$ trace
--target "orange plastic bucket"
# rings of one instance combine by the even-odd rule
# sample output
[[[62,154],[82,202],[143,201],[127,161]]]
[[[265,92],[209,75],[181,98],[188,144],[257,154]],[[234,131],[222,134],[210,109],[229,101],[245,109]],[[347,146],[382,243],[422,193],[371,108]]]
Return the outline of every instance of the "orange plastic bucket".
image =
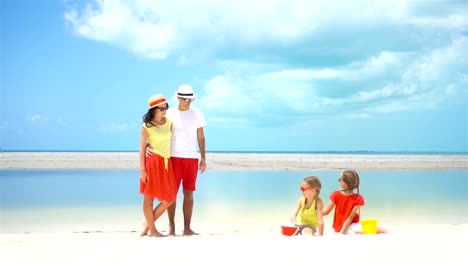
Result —
[[[298,227],[299,226],[290,226],[282,225],[281,227],[282,235],[289,236],[291,236],[297,231]]]
[[[378,220],[376,219],[362,219],[360,221],[362,228],[364,234],[376,234],[377,232]]]

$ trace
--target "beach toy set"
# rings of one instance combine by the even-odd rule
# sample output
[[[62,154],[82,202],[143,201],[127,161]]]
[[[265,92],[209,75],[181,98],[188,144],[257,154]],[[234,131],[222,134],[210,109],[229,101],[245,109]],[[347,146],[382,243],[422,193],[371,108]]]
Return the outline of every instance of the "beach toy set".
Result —
[[[362,219],[360,221],[362,228],[363,234],[377,234],[378,220],[376,219]],[[299,227],[298,226],[288,225],[282,225],[281,227],[281,231],[282,235],[288,236],[292,236],[295,235]]]

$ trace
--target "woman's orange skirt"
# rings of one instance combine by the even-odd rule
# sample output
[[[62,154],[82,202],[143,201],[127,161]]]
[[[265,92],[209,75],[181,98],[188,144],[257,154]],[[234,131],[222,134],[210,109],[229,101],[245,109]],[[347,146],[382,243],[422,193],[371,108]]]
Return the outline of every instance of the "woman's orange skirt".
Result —
[[[169,158],[168,161],[168,165],[166,170],[165,165],[164,158],[156,154],[154,154],[149,157],[145,157],[145,164],[147,175],[147,183],[145,184],[140,179],[140,193],[146,196],[154,198],[160,201],[166,201],[171,202],[176,200],[177,195],[177,191],[176,180],[172,168],[172,164]]]

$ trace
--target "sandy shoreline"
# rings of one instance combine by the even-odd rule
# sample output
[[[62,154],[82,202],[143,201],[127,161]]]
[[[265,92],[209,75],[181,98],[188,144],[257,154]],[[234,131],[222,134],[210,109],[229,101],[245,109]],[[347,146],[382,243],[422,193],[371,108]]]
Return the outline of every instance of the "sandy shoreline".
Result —
[[[249,154],[231,153],[207,153],[207,167],[211,170],[293,170],[297,171],[314,170],[339,170],[347,168],[352,168],[358,170],[468,170],[468,156],[460,155],[368,155],[328,154],[260,154],[253,153]],[[0,169],[139,169],[138,153],[133,152],[17,152],[0,152]]]
[[[408,227],[392,234],[378,235],[331,235],[320,237],[297,236],[293,237],[283,236],[279,234],[240,234],[204,235],[189,237],[180,236],[161,238],[141,238],[135,233],[85,233],[7,234],[0,234],[0,262],[5,263],[138,263],[142,262],[161,263],[293,263],[304,262],[304,257],[320,263],[335,263],[339,262],[356,263],[466,263],[464,246],[468,240],[468,228],[466,224],[458,226],[453,225]]]
[[[383,235],[351,235],[347,236],[335,235],[327,223],[325,237],[309,237],[301,236],[293,237],[281,236],[278,224],[269,225],[267,219],[250,219],[251,215],[239,215],[239,219],[232,219],[226,222],[221,218],[216,218],[217,222],[208,221],[200,222],[196,230],[203,235],[190,237],[181,236],[161,238],[140,238],[137,231],[130,231],[138,228],[138,223],[125,229],[114,227],[109,222],[101,223],[106,229],[88,229],[93,231],[74,232],[71,228],[65,228],[58,232],[0,233],[0,263],[145,263],[299,263],[303,262],[334,263],[342,262],[363,264],[364,263],[465,263],[465,246],[468,242],[468,222],[457,225],[449,224],[410,225],[386,225],[390,233]],[[456,155],[372,155],[314,154],[263,154],[207,153],[208,170],[294,170],[298,171],[315,170],[336,170],[347,168],[362,170],[468,170],[468,156]],[[101,153],[97,152],[42,152],[1,152],[0,157],[0,169],[138,169],[138,153],[126,152]],[[67,221],[61,217],[50,225],[58,231],[57,225]],[[95,211],[88,211],[86,218],[94,219]],[[46,216],[42,213],[34,222],[44,220]],[[81,225],[86,226],[87,222],[83,221]],[[118,214],[126,214],[122,210]]]

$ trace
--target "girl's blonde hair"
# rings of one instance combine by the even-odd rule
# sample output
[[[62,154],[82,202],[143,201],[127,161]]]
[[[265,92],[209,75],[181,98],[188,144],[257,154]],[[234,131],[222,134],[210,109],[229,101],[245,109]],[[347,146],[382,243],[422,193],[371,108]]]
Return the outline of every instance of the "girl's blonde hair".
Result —
[[[315,188],[317,191],[317,196],[315,197],[319,197],[319,196],[321,189],[322,186],[320,181],[318,177],[316,176],[310,176],[303,179],[303,181],[307,183],[310,187]]]
[[[346,170],[342,172],[340,177],[342,181],[344,181],[348,186],[349,187],[345,190],[352,190],[357,189],[358,194],[359,192],[359,187],[360,181],[359,176],[357,172],[353,170]]]

